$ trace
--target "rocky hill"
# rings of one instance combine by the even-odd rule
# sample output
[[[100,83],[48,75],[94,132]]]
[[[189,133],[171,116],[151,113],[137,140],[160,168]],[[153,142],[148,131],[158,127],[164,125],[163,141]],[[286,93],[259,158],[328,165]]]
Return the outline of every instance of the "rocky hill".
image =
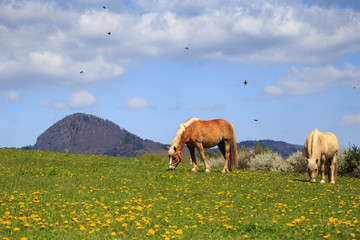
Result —
[[[38,137],[36,143],[32,148],[36,150],[63,152],[89,154],[130,157],[145,153],[166,153],[167,151],[166,145],[149,140],[144,140],[122,128],[110,121],[99,118],[88,114],[76,113],[68,116],[54,124]]]

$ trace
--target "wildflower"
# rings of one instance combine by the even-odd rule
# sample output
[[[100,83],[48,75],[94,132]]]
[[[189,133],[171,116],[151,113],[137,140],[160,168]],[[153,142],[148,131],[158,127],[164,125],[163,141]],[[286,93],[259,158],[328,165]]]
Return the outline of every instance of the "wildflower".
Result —
[[[151,228],[148,232],[147,236],[154,235],[155,233],[156,232],[152,229]]]
[[[175,234],[182,235],[183,233],[182,229],[178,229],[180,230],[175,231]]]
[[[111,232],[111,236],[116,236],[116,233],[115,232]]]
[[[12,230],[17,231],[21,230],[17,227],[16,227]]]
[[[326,239],[328,238],[332,235],[329,234],[324,236],[322,237]]]

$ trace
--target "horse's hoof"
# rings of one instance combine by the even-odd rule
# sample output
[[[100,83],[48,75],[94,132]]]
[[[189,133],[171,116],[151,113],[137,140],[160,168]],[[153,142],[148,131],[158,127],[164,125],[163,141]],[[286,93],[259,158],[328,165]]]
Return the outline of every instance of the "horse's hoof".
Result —
[[[223,169],[222,173],[229,173],[229,170],[227,169]]]
[[[193,172],[197,172],[197,169],[196,168],[192,168],[191,171]]]
[[[320,183],[323,184],[326,182],[323,180],[321,180]]]
[[[331,184],[335,184],[335,182],[333,181],[331,181]]]
[[[210,173],[210,170],[208,169],[205,170],[206,173]]]

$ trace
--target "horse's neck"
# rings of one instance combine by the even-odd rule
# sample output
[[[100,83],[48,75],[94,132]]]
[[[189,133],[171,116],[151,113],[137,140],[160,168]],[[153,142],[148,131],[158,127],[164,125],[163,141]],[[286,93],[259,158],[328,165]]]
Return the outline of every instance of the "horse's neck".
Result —
[[[321,143],[320,136],[319,132],[315,133],[314,133],[311,144],[311,154],[310,158],[312,158],[320,160],[321,156]]]
[[[188,140],[188,135],[187,128],[184,133],[183,133],[179,142],[179,144],[177,148],[177,151],[181,153],[184,147]]]

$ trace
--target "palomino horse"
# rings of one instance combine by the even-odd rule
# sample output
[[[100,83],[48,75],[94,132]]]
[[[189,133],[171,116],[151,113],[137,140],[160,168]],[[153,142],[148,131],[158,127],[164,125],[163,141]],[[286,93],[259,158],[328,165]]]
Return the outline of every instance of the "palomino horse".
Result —
[[[304,147],[305,149],[306,159],[308,163],[308,173],[310,177],[310,182],[316,182],[319,167],[320,167],[321,177],[320,183],[325,183],[325,166],[327,160],[330,166],[328,168],[328,175],[329,181],[334,185],[336,180],[337,174],[337,154],[339,149],[337,137],[332,133],[329,132],[321,133],[317,128],[308,135]]]
[[[190,151],[193,164],[192,172],[198,172],[198,167],[196,163],[195,152],[195,148],[197,148],[204,163],[205,167],[205,172],[210,172],[210,167],[207,162],[204,152],[204,148],[210,148],[217,145],[225,158],[225,162],[223,170],[224,173],[228,172],[237,167],[237,147],[234,129],[233,125],[222,119],[218,119],[206,121],[200,120],[197,118],[192,118],[180,125],[175,137],[174,138],[171,146],[168,151],[170,159],[169,166],[169,170],[174,170],[181,160],[181,153],[185,145],[185,143]]]

